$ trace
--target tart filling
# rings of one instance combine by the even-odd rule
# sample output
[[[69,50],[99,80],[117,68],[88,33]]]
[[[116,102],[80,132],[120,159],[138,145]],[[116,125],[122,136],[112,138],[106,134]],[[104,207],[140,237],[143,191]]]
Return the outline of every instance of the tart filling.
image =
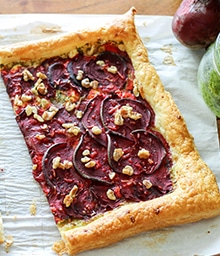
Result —
[[[80,219],[86,220],[129,202],[137,202],[150,200],[172,192],[173,186],[170,175],[172,164],[172,158],[168,144],[164,138],[154,127],[155,114],[148,102],[140,97],[135,92],[135,79],[132,64],[126,52],[120,49],[116,43],[110,42],[98,47],[98,51],[90,55],[80,49],[74,57],[54,57],[36,65],[29,66],[17,65],[9,69],[4,68],[1,72],[16,115],[16,119],[26,141],[33,164],[33,176],[40,185],[46,195],[52,212],[58,224],[66,220]]]

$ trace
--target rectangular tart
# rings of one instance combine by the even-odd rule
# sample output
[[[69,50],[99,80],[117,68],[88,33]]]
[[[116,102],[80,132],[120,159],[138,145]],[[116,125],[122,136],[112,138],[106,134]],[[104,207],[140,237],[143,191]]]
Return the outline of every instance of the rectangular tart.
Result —
[[[25,42],[0,48],[1,73],[14,110],[18,124],[23,134],[33,162],[33,174],[46,196],[62,239],[54,244],[53,248],[57,253],[73,255],[83,251],[104,247],[141,232],[198,221],[220,215],[220,195],[215,176],[199,154],[182,115],[174,102],[170,93],[165,90],[155,69],[149,60],[147,51],[136,30],[134,19],[136,11],[133,6],[128,12],[106,24],[93,28],[84,29],[38,41]],[[104,170],[104,174],[99,172],[96,159],[88,152],[88,146],[95,147],[103,159],[99,160],[99,168]],[[138,164],[134,168],[132,161],[125,160],[123,146],[131,143],[133,151],[127,152]],[[45,142],[46,135],[41,132],[51,125],[55,129],[48,134],[49,141]],[[98,199],[104,201],[104,206],[99,202],[96,195],[91,200],[91,190],[102,195]],[[117,109],[111,124],[110,112],[114,110],[114,105]],[[104,131],[105,135],[98,141],[92,141]],[[92,117],[98,125],[86,122]],[[76,137],[70,145],[70,134]],[[126,68],[117,64],[126,61]],[[80,197],[87,202],[80,206]],[[62,171],[70,174],[58,177]],[[100,72],[105,72],[103,77],[98,79]],[[139,189],[132,187],[134,183],[139,185]],[[133,158],[133,152],[137,152],[138,157]],[[71,181],[75,176],[81,181]],[[68,189],[60,191],[68,183]],[[152,144],[153,149],[149,149],[147,144]],[[108,151],[102,155],[103,147]],[[111,170],[104,168],[108,163]],[[133,148],[133,142],[139,149]],[[143,124],[139,119],[145,118]],[[68,159],[62,158],[65,153]],[[109,159],[105,163],[106,154]],[[93,66],[98,65],[99,70]],[[33,131],[39,129],[37,134]],[[81,195],[89,192],[87,196]],[[104,125],[100,129],[99,124]],[[126,128],[120,128],[125,124]]]

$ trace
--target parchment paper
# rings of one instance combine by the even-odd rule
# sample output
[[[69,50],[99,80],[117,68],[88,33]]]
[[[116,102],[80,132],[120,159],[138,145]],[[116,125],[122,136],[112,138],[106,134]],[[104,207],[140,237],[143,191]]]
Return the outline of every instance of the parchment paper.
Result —
[[[55,255],[51,249],[52,244],[60,238],[46,200],[40,188],[32,177],[32,164],[24,141],[20,131],[16,124],[15,117],[3,84],[0,79],[0,210],[2,214],[6,239],[9,236],[13,238],[13,243],[7,254],[4,245],[0,245],[0,255],[20,256],[27,255],[45,255],[50,256]],[[187,123],[190,133],[194,136],[197,147],[202,157],[216,175],[218,182],[220,182],[219,160],[219,149],[216,119],[204,103],[197,86],[197,68],[204,51],[192,51],[179,44],[172,34],[171,27],[172,17],[160,16],[140,16],[136,15],[136,25],[143,41],[148,49],[150,60],[157,70],[166,89],[170,91],[175,101],[182,113]],[[135,256],[151,255],[168,256],[208,255],[220,253],[220,217],[207,220],[196,223],[173,227],[151,232],[147,232],[102,249],[81,253],[82,256],[120,255]],[[69,31],[77,27],[100,24],[112,18],[112,15],[85,15],[37,14],[27,15],[0,15],[0,45],[21,41],[37,39]],[[30,212],[30,205],[36,206],[36,214],[32,216]]]

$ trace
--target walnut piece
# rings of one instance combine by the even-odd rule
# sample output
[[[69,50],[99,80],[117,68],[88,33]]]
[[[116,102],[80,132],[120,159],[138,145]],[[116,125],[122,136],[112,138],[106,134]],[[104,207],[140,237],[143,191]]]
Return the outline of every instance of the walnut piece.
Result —
[[[110,189],[108,189],[106,193],[107,196],[110,200],[115,201],[116,199],[116,197],[114,191]]]
[[[113,153],[113,157],[114,161],[118,162],[120,159],[124,154],[123,150],[121,149],[123,148],[115,148]]]
[[[128,165],[127,165],[123,168],[122,173],[126,175],[131,176],[133,175],[134,171],[132,167]]]

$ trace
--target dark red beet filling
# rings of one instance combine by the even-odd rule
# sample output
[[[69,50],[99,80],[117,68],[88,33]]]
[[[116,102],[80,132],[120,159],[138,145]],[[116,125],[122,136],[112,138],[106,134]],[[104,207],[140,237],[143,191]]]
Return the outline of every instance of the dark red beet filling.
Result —
[[[25,68],[19,66],[15,69],[1,71],[2,76],[13,105],[15,95],[22,96],[23,94],[33,96],[29,102],[15,107],[16,119],[24,137],[34,165],[33,176],[40,185],[46,195],[56,222],[70,218],[88,219],[97,214],[113,209],[127,201],[139,202],[156,198],[172,191],[172,182],[170,176],[170,171],[172,163],[169,147],[162,135],[154,131],[154,112],[147,102],[140,98],[136,99],[132,93],[133,67],[127,54],[111,44],[105,44],[105,51],[96,56],[87,57],[81,53],[73,58],[51,58],[35,68],[27,68],[36,79],[24,81],[22,72]],[[52,120],[40,122],[33,115],[28,116],[25,110],[27,105],[36,106],[38,115],[42,115],[45,109],[36,102],[36,96],[39,100],[43,98],[57,107],[58,111]],[[44,95],[34,95],[32,90],[37,80],[37,72],[45,73],[47,77],[43,82],[48,92]],[[79,70],[83,71],[83,79],[87,78],[90,82],[94,80],[98,82],[98,89],[84,88],[76,75]],[[81,129],[77,135],[70,134],[62,125],[66,123],[72,123]],[[62,164],[65,160],[74,164],[65,168],[59,167],[53,168],[53,160],[58,156]],[[72,111],[67,111],[64,106],[67,100],[71,98],[73,94],[76,105]],[[86,150],[89,152],[90,161],[96,162],[94,166],[86,167],[82,159]],[[72,198],[69,205],[64,203],[66,197],[74,186],[77,186],[76,196]],[[119,125],[114,122],[116,112],[122,114],[123,122]],[[116,160],[114,154],[118,149],[124,153]],[[91,130],[96,125],[102,132],[98,135]],[[76,117],[75,111],[83,111],[82,119]],[[134,173],[127,173],[123,170],[128,166],[132,169]],[[107,69],[112,66],[116,67],[116,72],[111,72]],[[129,113],[123,112],[126,106],[133,110]],[[132,117],[133,113],[140,115],[137,119]],[[138,156],[141,150],[143,155]],[[39,139],[39,134],[44,136]]]

